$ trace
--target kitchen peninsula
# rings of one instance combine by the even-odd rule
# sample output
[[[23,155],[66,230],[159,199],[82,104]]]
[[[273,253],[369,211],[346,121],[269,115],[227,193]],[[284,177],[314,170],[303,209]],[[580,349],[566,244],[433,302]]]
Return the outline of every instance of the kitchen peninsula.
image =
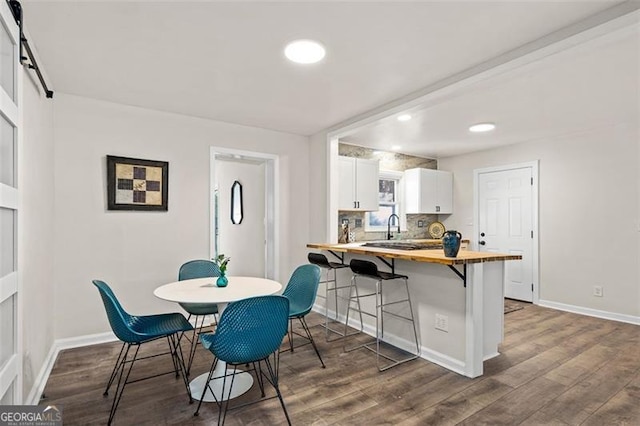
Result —
[[[442,248],[414,249],[410,250],[371,246],[365,242],[344,244],[308,243],[307,248],[327,251],[348,264],[350,257],[374,256],[381,270],[390,270],[409,276],[410,291],[420,339],[422,357],[468,377],[477,377],[483,374],[483,361],[499,355],[498,346],[503,340],[503,301],[504,297],[503,282],[505,262],[522,259],[521,255],[516,255],[460,250],[456,258],[445,257]],[[398,347],[406,349],[410,347],[401,325],[385,325],[385,340]],[[347,282],[350,278],[350,270],[346,268],[338,279]],[[393,285],[385,287],[388,297],[393,297]],[[372,326],[365,321],[364,330],[372,334]],[[510,267],[520,268],[520,262],[510,262]],[[359,327],[359,323],[350,320],[350,325]],[[437,324],[436,317],[445,320]],[[341,307],[339,315],[345,315]]]

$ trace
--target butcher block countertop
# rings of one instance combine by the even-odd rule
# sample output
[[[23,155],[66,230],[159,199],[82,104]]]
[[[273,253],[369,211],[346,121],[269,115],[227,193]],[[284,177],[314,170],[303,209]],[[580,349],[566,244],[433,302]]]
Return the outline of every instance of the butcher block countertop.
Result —
[[[451,258],[445,257],[443,249],[406,250],[374,247],[364,247],[365,242],[358,242],[354,243],[340,244],[316,243],[308,243],[306,247],[316,249],[337,252],[358,254],[374,256],[379,256],[387,258],[429,263],[434,263],[446,265],[458,265],[509,260],[521,260],[523,256],[488,252],[483,252],[464,250],[460,250],[456,258]],[[441,240],[433,240],[434,242],[441,243]]]

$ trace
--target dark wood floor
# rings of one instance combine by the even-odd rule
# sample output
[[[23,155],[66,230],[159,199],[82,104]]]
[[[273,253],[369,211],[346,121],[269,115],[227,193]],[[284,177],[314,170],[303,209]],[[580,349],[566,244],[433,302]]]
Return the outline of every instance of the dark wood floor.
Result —
[[[527,304],[524,309],[505,315],[505,337],[500,356],[485,362],[485,375],[472,380],[423,360],[416,360],[378,374],[374,354],[365,350],[343,353],[343,341],[325,343],[320,316],[313,313],[307,318],[328,368],[322,369],[310,345],[281,355],[281,389],[294,425],[363,425],[384,424],[417,425],[455,424],[470,425],[640,425],[640,327],[553,310]],[[105,424],[112,401],[101,394],[120,346],[112,343],[63,351],[56,362],[45,389],[45,403],[63,405],[65,425]],[[196,405],[189,405],[182,382],[171,376],[164,376],[127,386],[114,423],[125,425],[198,424],[215,424],[218,409],[214,403],[204,404],[199,417],[192,417]],[[226,423],[232,425],[270,425],[286,423],[278,401],[273,399],[230,412]],[[143,374],[158,368],[171,368],[171,359],[164,357],[139,365],[137,371]],[[200,348],[191,375],[207,371],[213,357]],[[256,388],[234,402],[256,397]]]

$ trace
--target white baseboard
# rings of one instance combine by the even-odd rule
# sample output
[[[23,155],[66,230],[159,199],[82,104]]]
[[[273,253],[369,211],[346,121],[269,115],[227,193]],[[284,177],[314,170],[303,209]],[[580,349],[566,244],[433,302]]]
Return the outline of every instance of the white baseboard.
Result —
[[[104,343],[112,342],[118,340],[112,331],[103,333],[89,335],[70,338],[58,339],[53,343],[58,347],[58,351],[68,349],[87,346]]]
[[[56,350],[54,341],[39,372],[35,379],[32,387],[24,403],[26,405],[37,405],[39,402],[45,386],[58,354],[59,350]]]
[[[484,356],[483,358],[483,362],[489,360],[498,356],[501,355],[499,352],[494,352],[496,353],[489,354]]]
[[[421,344],[419,357],[448,369],[461,375],[465,375],[466,368],[466,363],[442,353],[423,346]],[[390,335],[386,333],[384,341],[403,350],[414,353],[415,349],[413,342],[407,340],[394,335]],[[363,328],[363,332],[371,336],[375,337],[375,327],[365,324]],[[356,329],[360,329],[360,322],[350,317],[349,326]],[[316,304],[313,308],[314,311],[324,316],[325,312],[324,307]],[[346,316],[338,315],[338,321],[344,323]],[[335,317],[335,312],[329,309],[329,315],[331,318]]]
[[[421,349],[421,358],[441,366],[445,368],[463,376],[469,377],[466,373],[466,363],[462,361],[436,351],[423,347]]]
[[[25,405],[36,405],[38,404],[56,360],[60,351],[68,349],[115,341],[117,340],[116,336],[111,332],[76,337],[72,338],[58,339],[53,343],[28,395],[25,401]]]
[[[610,320],[633,324],[636,325],[640,325],[640,317],[629,315],[610,312],[561,303],[545,300],[539,300],[538,305],[544,307],[590,316]]]

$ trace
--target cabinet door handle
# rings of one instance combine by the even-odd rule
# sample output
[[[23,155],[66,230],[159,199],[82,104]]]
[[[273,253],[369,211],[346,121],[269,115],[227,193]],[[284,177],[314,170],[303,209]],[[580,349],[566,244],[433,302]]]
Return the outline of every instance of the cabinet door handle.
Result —
[[[357,204],[357,208],[360,208],[360,203],[358,200]]]
[[[440,206],[436,206],[436,212],[440,212]]]
[[[356,208],[356,201],[354,201],[354,208]]]
[[[486,243],[486,242],[482,240],[483,241],[479,241],[479,244],[484,246]]]

